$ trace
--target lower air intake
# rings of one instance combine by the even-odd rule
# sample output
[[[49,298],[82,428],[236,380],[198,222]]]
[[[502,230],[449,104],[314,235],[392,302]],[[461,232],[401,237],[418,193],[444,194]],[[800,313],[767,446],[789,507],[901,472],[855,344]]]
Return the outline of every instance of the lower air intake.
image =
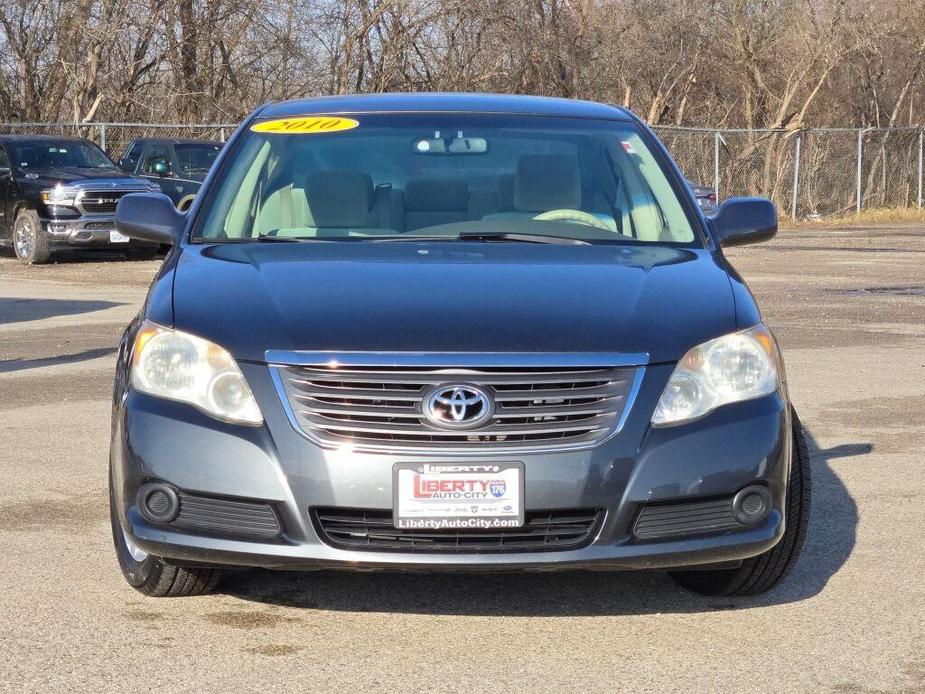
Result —
[[[224,537],[260,540],[276,539],[280,534],[281,528],[277,515],[271,506],[265,502],[240,500],[216,497],[201,496],[185,492],[179,492],[179,512],[174,521],[167,524],[173,529],[182,530],[205,535],[216,535]]]
[[[732,497],[723,499],[713,499],[704,501],[650,505],[643,508],[639,514],[634,526],[634,536],[644,540],[685,536],[741,529],[747,526],[738,522],[733,514]]]
[[[526,512],[524,527],[514,528],[477,530],[471,529],[449,530],[403,530],[394,528],[391,510],[371,510],[336,508],[313,508],[311,515],[321,538],[325,543],[342,549],[420,553],[433,552],[450,553],[551,551],[575,549],[588,545],[592,540],[603,518],[603,511],[596,509],[578,509]]]

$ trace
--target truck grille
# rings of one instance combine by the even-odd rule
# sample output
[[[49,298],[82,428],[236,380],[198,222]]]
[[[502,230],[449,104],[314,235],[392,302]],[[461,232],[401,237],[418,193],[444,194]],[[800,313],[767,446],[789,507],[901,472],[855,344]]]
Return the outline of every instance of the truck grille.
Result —
[[[471,450],[477,448],[510,449],[571,447],[596,444],[613,432],[622,418],[638,370],[634,368],[526,368],[435,369],[415,367],[397,367],[277,366],[283,396],[289,403],[294,424],[315,441],[327,445],[352,444],[359,448],[397,450],[450,449]],[[449,430],[431,423],[423,414],[427,396],[442,386],[459,383],[474,384],[494,401],[494,414],[477,429]]]
[[[407,530],[394,528],[391,511],[335,508],[314,508],[311,514],[321,539],[332,546],[353,550],[418,552],[444,552],[448,553],[483,552],[549,551],[575,549],[585,546],[592,541],[604,514],[600,509],[578,509],[526,512],[524,527],[516,528],[473,530]]]
[[[82,194],[79,200],[79,207],[86,213],[114,213],[118,202],[120,198],[130,191],[92,191],[88,190]]]

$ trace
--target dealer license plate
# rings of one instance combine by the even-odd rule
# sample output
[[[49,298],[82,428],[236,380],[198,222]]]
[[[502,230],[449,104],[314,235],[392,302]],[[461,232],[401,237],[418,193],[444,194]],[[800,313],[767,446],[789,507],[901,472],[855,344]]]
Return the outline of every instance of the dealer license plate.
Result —
[[[469,464],[457,463],[396,463],[393,467],[393,522],[397,529],[484,529],[521,527],[524,523],[524,470],[522,462]]]
[[[109,239],[111,243],[126,243],[131,239],[127,236],[115,230],[111,230],[109,233]]]

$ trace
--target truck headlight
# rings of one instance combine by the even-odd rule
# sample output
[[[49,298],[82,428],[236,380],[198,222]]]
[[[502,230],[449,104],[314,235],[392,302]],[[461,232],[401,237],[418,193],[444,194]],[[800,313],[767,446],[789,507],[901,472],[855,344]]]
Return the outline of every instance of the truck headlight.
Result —
[[[777,390],[780,382],[780,362],[774,338],[765,326],[759,324],[746,330],[723,336],[694,347],[679,361],[662,394],[651,421],[654,426],[669,426],[684,423],[701,417],[724,405],[765,396]]]
[[[131,372],[132,385],[136,390],[155,396],[188,403],[219,419],[236,423],[261,424],[264,419],[248,385],[234,359],[226,350],[215,344],[193,335],[145,321],[135,338]]]
[[[71,207],[75,206],[75,201],[78,190],[72,187],[59,185],[53,188],[40,191],[40,197],[43,202],[48,205]]]

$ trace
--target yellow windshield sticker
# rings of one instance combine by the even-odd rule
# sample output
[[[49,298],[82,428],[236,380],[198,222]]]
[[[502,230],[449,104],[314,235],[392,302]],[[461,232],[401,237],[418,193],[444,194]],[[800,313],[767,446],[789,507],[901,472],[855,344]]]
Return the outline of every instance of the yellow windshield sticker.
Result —
[[[358,127],[359,122],[353,119],[333,116],[313,116],[309,117],[296,117],[267,121],[255,124],[251,127],[252,131],[262,133],[287,134],[316,134],[349,130]]]

